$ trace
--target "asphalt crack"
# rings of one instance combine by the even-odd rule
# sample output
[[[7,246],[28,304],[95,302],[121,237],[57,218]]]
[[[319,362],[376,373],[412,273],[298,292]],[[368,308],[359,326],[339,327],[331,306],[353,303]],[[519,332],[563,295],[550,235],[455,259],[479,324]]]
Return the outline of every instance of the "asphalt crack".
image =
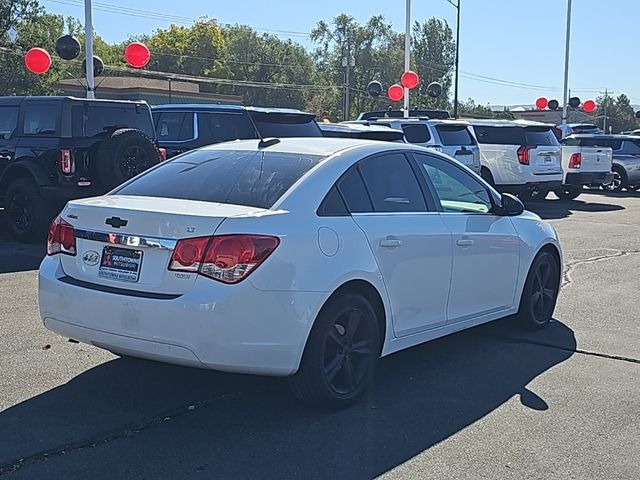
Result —
[[[246,395],[246,393],[234,392],[225,394],[209,399],[196,402],[140,420],[131,422],[108,432],[103,432],[88,439],[84,439],[77,442],[69,443],[14,460],[4,464],[0,465],[0,476],[18,471],[24,467],[79,451],[102,446],[114,441],[134,436],[141,432],[171,420],[185,415],[200,408],[211,405],[220,401],[239,398]]]
[[[614,250],[612,254],[601,255],[566,263],[563,274],[563,281],[561,288],[573,283],[573,280],[571,276],[573,269],[577,266],[587,264],[619,257],[623,257],[635,254],[640,254],[640,250],[631,250],[627,251],[623,250]]]

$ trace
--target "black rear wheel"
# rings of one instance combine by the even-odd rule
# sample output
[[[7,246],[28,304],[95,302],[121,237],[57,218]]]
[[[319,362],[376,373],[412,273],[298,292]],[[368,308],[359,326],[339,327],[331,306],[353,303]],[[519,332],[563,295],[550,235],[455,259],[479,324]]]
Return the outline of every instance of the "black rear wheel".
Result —
[[[581,194],[583,190],[583,186],[566,186],[555,190],[554,193],[558,196],[560,200],[573,200]]]
[[[299,371],[291,379],[291,390],[297,398],[307,404],[328,408],[343,408],[356,402],[370,385],[380,353],[380,338],[376,313],[367,299],[355,294],[346,294],[330,301],[321,311],[312,330],[304,353]]]
[[[29,178],[20,178],[11,182],[6,192],[6,212],[9,232],[20,242],[35,242],[43,240],[46,236],[48,227],[55,214],[55,210],[42,198],[35,183]]]
[[[559,292],[560,268],[556,257],[547,251],[542,251],[535,258],[529,271],[522,294],[518,314],[521,324],[527,329],[540,329],[547,325],[552,318]]]

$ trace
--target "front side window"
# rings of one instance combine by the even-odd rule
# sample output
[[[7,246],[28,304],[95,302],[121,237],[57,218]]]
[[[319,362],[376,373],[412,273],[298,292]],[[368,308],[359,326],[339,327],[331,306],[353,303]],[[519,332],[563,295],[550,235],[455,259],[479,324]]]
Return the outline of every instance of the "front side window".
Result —
[[[116,191],[117,195],[127,195],[172,198],[249,206],[268,209],[272,207],[298,180],[325,157],[278,152],[215,150],[196,150],[161,164],[157,167],[142,174]]]
[[[35,103],[30,105],[26,105],[23,110],[24,114],[23,119],[23,130],[25,135],[52,135],[56,133],[58,121],[58,114],[59,110],[58,105],[52,104],[45,105],[43,104]]]
[[[414,154],[422,172],[433,187],[437,198],[444,212],[459,213],[488,213],[493,205],[488,191],[482,184],[466,172],[443,159],[423,154]]]
[[[14,132],[17,126],[17,122],[19,107],[17,106],[0,107],[0,138],[5,139],[9,139]]]
[[[423,212],[427,211],[425,199],[417,179],[405,155],[401,153],[387,154],[365,159],[360,162],[359,168],[376,212]]]

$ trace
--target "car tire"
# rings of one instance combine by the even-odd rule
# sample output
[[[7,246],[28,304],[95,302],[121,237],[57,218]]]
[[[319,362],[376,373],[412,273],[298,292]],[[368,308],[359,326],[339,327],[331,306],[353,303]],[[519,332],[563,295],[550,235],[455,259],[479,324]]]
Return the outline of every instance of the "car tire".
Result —
[[[486,181],[487,183],[493,187],[495,187],[495,181],[491,172],[487,167],[481,167],[480,175],[482,179]]]
[[[19,178],[11,182],[7,188],[5,201],[7,217],[8,230],[17,241],[28,243],[39,242],[46,238],[49,226],[56,212],[41,196],[37,186],[30,178]]]
[[[559,292],[560,274],[560,267],[558,261],[554,255],[548,251],[542,251],[535,258],[529,270],[523,290],[517,315],[522,327],[531,330],[537,330],[545,327],[552,318]]]
[[[118,129],[109,138],[98,145],[95,150],[94,157],[96,162],[94,170],[98,177],[98,183],[108,189],[112,189],[157,164],[161,161],[159,152],[155,145],[153,140],[141,131],[134,129]]]
[[[553,191],[560,200],[573,200],[577,198],[581,194],[583,190],[583,186],[566,186]]]
[[[355,403],[370,387],[381,350],[381,341],[377,315],[375,310],[367,299],[354,293],[347,293],[331,300],[322,308],[311,331],[298,372],[290,380],[290,388],[295,397],[307,405],[323,408],[338,409],[347,407]]]
[[[523,203],[535,202],[539,202],[544,200],[548,194],[548,190],[544,189],[530,189],[522,191],[517,195]]]
[[[627,187],[627,175],[625,169],[617,165],[612,167],[612,171],[614,175],[613,182],[603,187],[604,191],[615,192],[619,192],[623,189]]]

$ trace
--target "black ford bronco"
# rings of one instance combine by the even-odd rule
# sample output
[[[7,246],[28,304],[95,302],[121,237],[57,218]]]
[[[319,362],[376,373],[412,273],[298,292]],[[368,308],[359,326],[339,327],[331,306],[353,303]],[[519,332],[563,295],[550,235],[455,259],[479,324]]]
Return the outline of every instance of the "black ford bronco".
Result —
[[[94,100],[51,96],[47,97],[0,97],[0,208],[4,208],[5,223],[10,233],[19,241],[36,241],[43,237],[50,222],[68,200],[102,194],[161,161],[164,153],[157,146],[155,131],[149,106],[141,101]]]

